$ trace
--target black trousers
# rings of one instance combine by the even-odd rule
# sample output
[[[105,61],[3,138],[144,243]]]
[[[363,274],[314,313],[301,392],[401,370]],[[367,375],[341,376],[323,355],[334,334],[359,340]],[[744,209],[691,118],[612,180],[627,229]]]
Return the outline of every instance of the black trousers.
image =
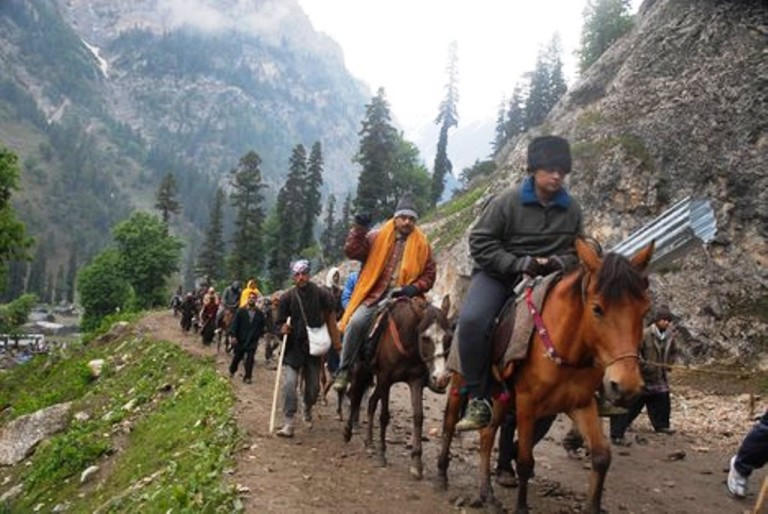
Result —
[[[645,393],[628,407],[628,413],[622,415],[610,417],[610,438],[619,439],[623,437],[626,431],[642,410],[645,405],[649,419],[653,427],[656,431],[670,427],[670,423],[671,405],[669,392],[656,392],[654,393]]]
[[[239,365],[243,358],[245,359],[244,366],[244,379],[251,379],[254,366],[255,354],[257,348],[247,349],[243,348],[242,345],[237,344],[234,348],[233,353],[233,357],[229,369],[230,374],[234,375],[237,371]]]
[[[768,410],[760,418],[747,434],[741,444],[736,455],[734,466],[739,473],[748,477],[755,470],[763,467],[768,461]]]
[[[513,470],[511,461],[516,460],[518,451],[518,442],[514,438],[516,430],[516,414],[514,410],[510,409],[501,427],[499,438],[499,450],[497,462],[497,469],[509,471]],[[546,435],[556,418],[556,414],[536,420],[534,427],[534,447]]]

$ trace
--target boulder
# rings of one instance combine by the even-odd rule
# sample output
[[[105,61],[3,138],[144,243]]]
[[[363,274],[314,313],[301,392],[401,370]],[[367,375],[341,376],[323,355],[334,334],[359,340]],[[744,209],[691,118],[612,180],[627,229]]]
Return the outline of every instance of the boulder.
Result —
[[[31,414],[25,415],[13,420],[0,430],[0,465],[14,465],[24,459],[40,441],[65,428],[72,403],[66,402],[48,407]]]

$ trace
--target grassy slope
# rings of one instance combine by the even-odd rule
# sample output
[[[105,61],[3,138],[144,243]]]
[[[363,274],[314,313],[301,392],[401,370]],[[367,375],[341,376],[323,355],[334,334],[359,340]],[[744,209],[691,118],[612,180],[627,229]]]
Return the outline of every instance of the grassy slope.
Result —
[[[69,512],[228,512],[237,511],[240,505],[233,488],[224,481],[224,470],[232,465],[232,450],[239,437],[232,410],[233,396],[227,381],[219,376],[209,360],[191,356],[172,343],[152,340],[129,330],[113,342],[103,338],[48,356],[40,356],[26,364],[0,374],[0,406],[7,407],[2,413],[3,421],[64,401],[73,401],[73,412],[87,412],[91,418],[83,422],[72,419],[67,430],[38,445],[33,455],[18,465],[4,470],[3,476],[11,478],[0,492],[4,492],[20,482],[24,492],[10,504],[0,507],[0,511],[29,512],[42,503],[45,512],[57,505],[66,506]],[[91,380],[86,363],[95,358],[105,358],[105,368],[101,378]],[[99,472],[86,484],[80,485],[80,473],[92,464],[100,466]]]

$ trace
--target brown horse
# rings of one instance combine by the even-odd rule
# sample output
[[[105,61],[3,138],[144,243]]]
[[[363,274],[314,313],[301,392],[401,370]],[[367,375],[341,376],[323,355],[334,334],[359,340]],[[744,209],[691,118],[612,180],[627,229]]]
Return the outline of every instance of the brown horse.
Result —
[[[517,461],[519,485],[516,513],[527,513],[528,481],[533,473],[534,425],[537,419],[564,411],[575,423],[589,445],[592,468],[585,512],[599,513],[605,477],[611,461],[610,449],[603,434],[594,394],[602,386],[608,399],[618,404],[624,403],[639,393],[643,385],[638,363],[639,346],[642,338],[643,320],[649,308],[648,282],[645,271],[653,253],[653,242],[630,259],[610,253],[601,259],[593,247],[579,238],[576,247],[582,267],[566,275],[550,290],[541,309],[542,326],[535,332],[526,358],[513,373],[510,367],[501,373],[501,378],[514,388],[519,446]],[[496,431],[509,407],[509,402],[494,400],[492,421],[480,434],[480,495],[474,504],[498,506],[490,483],[490,458]],[[443,442],[438,461],[438,479],[441,486],[446,487],[450,445],[465,397],[455,394],[463,384],[462,376],[453,374],[443,425]]]
[[[409,385],[413,414],[413,427],[410,474],[419,480],[423,477],[422,451],[423,405],[423,389],[425,385],[435,392],[444,392],[447,382],[445,359],[452,337],[452,327],[448,319],[450,299],[445,295],[440,309],[422,299],[401,298],[393,301],[388,307],[388,318],[383,321],[386,325],[378,341],[372,363],[366,363],[360,358],[355,367],[349,392],[351,408],[344,430],[344,441],[351,440],[353,424],[358,417],[363,394],[375,376],[376,382],[368,403],[368,421],[365,443],[368,448],[373,444],[373,422],[377,404],[381,399],[380,428],[380,443],[377,453],[381,465],[386,467],[386,430],[390,419],[389,404],[390,387],[395,383],[404,382]]]

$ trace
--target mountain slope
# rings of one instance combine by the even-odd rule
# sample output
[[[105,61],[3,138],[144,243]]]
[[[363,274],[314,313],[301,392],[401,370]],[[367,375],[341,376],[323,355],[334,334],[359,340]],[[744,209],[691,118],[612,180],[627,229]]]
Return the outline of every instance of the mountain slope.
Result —
[[[571,188],[584,207],[588,232],[599,238],[607,249],[686,195],[709,197],[716,212],[719,235],[706,251],[694,251],[674,269],[652,276],[654,301],[668,303],[680,318],[678,328],[683,334],[683,352],[688,358],[712,359],[730,355],[765,355],[768,345],[768,180],[765,166],[768,138],[766,118],[768,63],[765,58],[768,12],[760,1],[719,2],[714,0],[700,1],[648,0],[641,7],[635,29],[609,49],[562,99],[536,134],[530,134],[506,149],[487,191],[489,195],[520,179],[524,173],[527,143],[538,133],[562,134],[571,140],[574,157],[574,171],[569,179]],[[459,297],[471,267],[465,232],[443,259],[440,282]],[[449,220],[449,226],[468,226],[483,200]]]
[[[289,152],[297,144],[323,143],[327,191],[347,192],[357,171],[351,161],[357,145],[357,131],[370,93],[345,70],[340,49],[325,36],[315,33],[296,1],[198,1],[181,3],[162,0],[124,1],[62,0],[58,2],[10,0],[0,3],[0,142],[19,153],[24,163],[22,178],[24,189],[16,203],[32,234],[47,241],[56,262],[61,264],[72,247],[87,258],[107,242],[110,227],[135,207],[152,209],[154,194],[162,177],[170,171],[175,174],[184,211],[175,228],[189,234],[207,224],[208,206],[216,184],[226,185],[228,172],[247,151],[254,150],[263,158],[262,170],[270,199],[287,173]]]

